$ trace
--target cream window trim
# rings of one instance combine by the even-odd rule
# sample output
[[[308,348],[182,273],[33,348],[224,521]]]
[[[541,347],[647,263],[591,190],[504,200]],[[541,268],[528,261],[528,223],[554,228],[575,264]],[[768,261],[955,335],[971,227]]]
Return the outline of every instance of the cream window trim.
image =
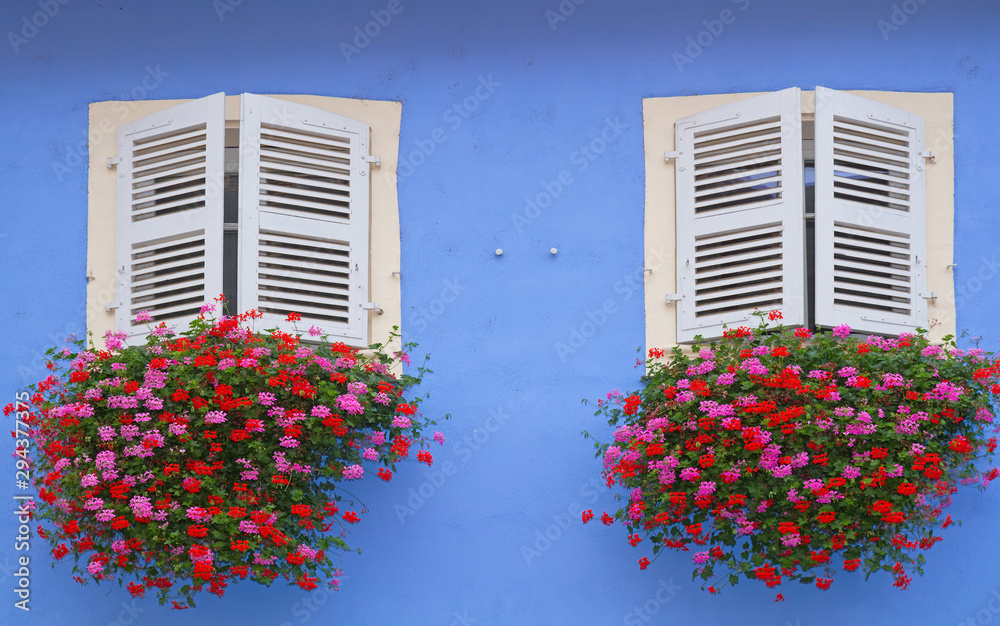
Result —
[[[402,103],[300,95],[275,95],[271,97],[309,106],[366,123],[372,128],[370,148],[371,154],[381,156],[381,167],[370,167],[371,221],[369,240],[369,300],[379,303],[383,315],[369,314],[369,337],[374,343],[387,340],[393,326],[401,327],[400,266],[400,239],[396,172]],[[160,100],[156,101],[111,101],[92,103],[90,107],[89,180],[88,186],[87,327],[99,346],[106,331],[115,328],[114,310],[107,310],[107,304],[115,302],[116,286],[115,262],[117,168],[108,167],[109,160],[117,159],[117,130],[120,126],[190,100]],[[238,125],[240,117],[240,95],[225,97],[226,127]]]
[[[676,281],[676,196],[675,175],[676,159],[665,161],[664,154],[676,150],[675,123],[679,120],[710,109],[762,94],[744,93],[643,99],[645,177],[645,208],[644,243],[645,257],[666,256],[666,261],[645,275],[646,346],[668,348],[677,344],[676,303],[666,304],[666,295],[678,293]],[[953,94],[862,91],[846,92],[903,109],[923,118],[925,123],[925,149],[935,152],[935,163],[926,163],[927,249],[927,290],[936,293],[936,300],[928,301],[928,327],[932,341],[955,332],[955,299],[953,275],[954,187]],[[815,111],[815,92],[805,92],[801,92],[803,121],[813,120]]]

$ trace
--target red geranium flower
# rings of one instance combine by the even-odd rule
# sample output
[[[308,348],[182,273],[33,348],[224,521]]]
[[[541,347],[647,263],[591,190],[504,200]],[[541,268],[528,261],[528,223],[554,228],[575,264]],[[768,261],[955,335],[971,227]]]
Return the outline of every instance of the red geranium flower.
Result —
[[[204,526],[200,525],[193,525],[187,529],[187,533],[189,536],[201,538],[206,536],[208,532],[208,528]]]
[[[961,454],[967,454],[972,452],[973,450],[966,437],[962,436],[957,436],[949,442],[949,448]]]

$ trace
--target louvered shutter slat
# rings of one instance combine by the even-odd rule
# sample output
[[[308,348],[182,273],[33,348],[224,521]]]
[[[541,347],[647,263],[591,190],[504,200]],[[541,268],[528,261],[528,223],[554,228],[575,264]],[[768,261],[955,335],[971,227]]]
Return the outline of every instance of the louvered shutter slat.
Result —
[[[283,289],[287,283],[284,279],[293,278],[303,283],[302,291],[318,291],[329,296],[348,297],[351,293],[346,281],[338,282],[308,275],[284,274],[274,273],[274,278],[270,277],[270,272],[265,276],[259,279],[259,284],[273,291]]]
[[[698,273],[699,280],[710,286],[715,280],[722,280],[734,275],[744,275],[752,273],[755,280],[771,279],[776,277],[780,278],[781,269],[774,264],[774,255],[764,255],[755,257],[751,262],[745,262],[735,266],[721,266],[707,269]]]
[[[927,309],[922,296],[926,288],[926,224],[922,170],[923,120],[905,111],[861,97],[817,87],[816,118],[816,322],[824,326],[846,324],[861,332],[893,334],[927,324]]]
[[[185,145],[191,142],[196,142],[201,141],[204,136],[205,127],[201,125],[195,125],[188,130],[150,140],[143,141],[140,145],[136,146],[138,155],[142,156],[152,151],[164,149],[164,147]]]
[[[286,155],[295,155],[296,161],[310,164],[321,168],[338,167],[349,167],[350,160],[349,149],[339,145],[324,146],[309,142],[283,141],[281,137],[265,132],[262,136],[262,153],[279,157]]]
[[[700,201],[721,192],[727,196],[739,195],[745,197],[753,195],[759,195],[765,191],[760,188],[764,185],[780,186],[782,182],[782,177],[774,171],[766,173],[759,177],[748,180],[746,176],[727,176],[712,180],[709,187],[703,184],[698,186],[694,197]],[[724,187],[724,192],[716,191]]]
[[[909,201],[909,185],[892,181],[888,179],[877,178],[869,176],[863,179],[858,177],[866,175],[852,168],[838,168],[838,173],[845,173],[852,174],[856,177],[850,183],[840,180],[834,185],[844,189],[854,189],[864,193],[869,193],[881,197],[871,198],[876,200],[891,197]]]
[[[867,201],[863,203],[873,206],[888,206],[895,205],[895,208],[906,210],[909,200],[909,196],[892,189],[886,189],[880,192],[876,187],[870,186],[868,190],[864,190],[865,186],[853,182],[849,183],[839,180],[834,182],[834,193],[847,199]]]
[[[293,158],[289,155],[283,155],[279,158],[275,155],[266,153],[262,155],[261,167],[262,171],[277,174],[288,173],[305,176],[307,180],[320,180],[340,179],[346,181],[350,179],[350,172],[341,167],[330,167],[322,163],[312,164],[308,158]]]
[[[728,252],[721,252],[717,254],[701,256],[696,256],[696,262],[698,266],[697,274],[709,276],[720,271],[732,271],[766,270],[770,265],[767,260],[780,253],[780,248],[765,246],[746,246],[744,247],[727,247]]]
[[[759,142],[754,145],[740,146],[731,150],[715,150],[707,151],[703,154],[696,152],[692,156],[701,161],[695,174],[699,174],[705,169],[724,164],[735,165],[743,165],[750,159],[757,161],[769,157],[780,155],[780,144],[777,138],[772,142],[763,143]],[[775,134],[781,132],[776,129]]]
[[[309,209],[314,211],[307,211],[324,213],[333,212],[337,215],[342,210],[348,209],[351,200],[346,196],[328,196],[312,190],[302,190],[286,191],[280,187],[264,184],[260,184],[262,202],[269,204],[287,204],[302,211]]]
[[[160,165],[169,165],[191,157],[204,151],[207,143],[204,128],[194,132],[188,133],[183,139],[175,138],[162,141],[154,146],[145,144],[134,147],[133,160],[135,170],[140,171]]]
[[[240,309],[256,308],[264,314],[264,323],[290,332],[294,325],[285,321],[287,314],[294,311],[302,316],[298,329],[320,326],[329,334],[354,346],[368,346],[368,318],[363,306],[368,298],[369,165],[361,158],[368,155],[370,129],[367,124],[296,103],[244,93],[241,119],[240,234]]]
[[[835,288],[834,297],[835,301],[847,300],[851,304],[859,303],[871,308],[882,309],[886,308],[908,310],[911,304],[911,299],[907,293],[866,289],[860,286],[855,286],[842,282]]]
[[[909,276],[904,273],[897,273],[892,266],[886,265],[879,267],[871,264],[867,264],[847,259],[841,256],[835,259],[834,263],[835,269],[851,274],[857,277],[867,277],[867,280],[873,281],[887,281],[894,284],[905,285],[909,286]]]
[[[802,149],[800,91],[794,88],[737,102],[685,118],[676,123],[677,228],[678,284],[681,300],[677,303],[678,341],[691,341],[696,334],[709,338],[721,336],[725,325],[731,327],[749,323],[755,308],[766,310],[781,309],[786,324],[801,324],[805,320],[803,196]]]
[[[879,152],[894,153],[906,159],[907,153],[907,141],[905,135],[868,125],[864,126],[851,124],[851,120],[842,117],[836,116],[833,121],[838,133],[834,140],[835,145],[851,145],[867,150],[874,150]]]
[[[834,142],[850,141],[852,137],[861,140],[860,145],[873,146],[879,146],[892,149],[899,149],[905,156],[907,142],[906,133],[896,132],[890,128],[856,120],[845,116],[834,115],[833,122],[838,131],[838,136]],[[826,103],[821,103],[821,108]]]
[[[737,147],[753,143],[758,144],[764,143],[777,144],[781,141],[775,138],[775,131],[780,131],[780,121],[777,117],[769,121],[761,121],[750,127],[736,125],[728,130],[713,133],[710,140],[696,141],[694,145],[696,155],[703,158],[706,151],[724,149],[730,152],[741,149]]]
[[[320,172],[316,170],[304,167],[299,167],[290,163],[283,163],[280,170],[273,166],[262,166],[261,170],[268,175],[268,180],[279,180],[296,184],[300,184],[304,177],[309,177],[311,185],[329,185],[338,186],[343,190],[350,190],[350,177],[349,172]]]
[[[698,172],[698,184],[703,184],[720,179],[727,179],[742,176],[751,176],[758,172],[764,174],[773,172],[773,164],[771,161],[758,159],[758,163],[741,163],[736,170],[733,164],[729,163],[708,167],[708,166],[700,168]]]
[[[724,301],[730,304],[742,300],[751,301],[763,293],[774,293],[773,289],[769,284],[771,278],[781,276],[776,272],[773,276],[762,276],[763,281],[760,285],[760,289],[756,292],[741,281],[728,281],[713,285],[699,291],[698,294],[700,298],[706,301],[710,300],[718,302]]]
[[[155,158],[134,161],[133,171],[136,179],[140,181],[152,176],[157,176],[164,172],[173,173],[186,167],[193,167],[203,163],[203,156],[207,148],[203,141],[197,145],[192,147],[192,151],[185,151],[184,153],[159,156]]]
[[[206,129],[202,128],[186,134],[183,138],[177,138],[171,137],[169,141],[164,141],[154,146],[144,144],[133,146],[133,163],[135,171],[142,171],[162,165],[168,165],[196,156],[204,151],[207,143],[206,136]]]
[[[720,298],[714,298],[710,296],[701,296],[702,308],[706,314],[724,315],[728,313],[738,312],[745,309],[768,308],[774,307],[779,308],[782,300],[780,291],[764,289],[753,290],[749,289],[742,289],[737,296],[727,296]]]
[[[900,173],[905,173],[908,164],[896,150],[890,151],[867,150],[852,143],[848,145],[836,144],[834,155],[846,159],[852,159],[859,163],[864,164],[877,168],[886,167],[893,168]]]
[[[203,273],[190,273],[178,277],[169,284],[169,293],[164,293],[165,290],[158,288],[157,284],[137,281],[133,294],[133,300],[137,302],[141,300],[145,306],[154,306],[164,310],[173,306],[176,302],[188,300],[199,296],[197,292],[203,281]]]
[[[294,144],[309,144],[322,151],[333,151],[338,149],[346,154],[350,151],[350,141],[340,139],[322,132],[313,133],[308,129],[315,129],[316,125],[305,119],[301,118],[305,124],[300,126],[293,131],[284,130],[281,126],[270,123],[263,123],[263,134],[272,137],[283,138]],[[317,141],[309,141],[312,136]]]
[[[270,158],[278,162],[285,160],[302,165],[311,167],[320,172],[331,171],[341,171],[349,166],[350,162],[349,156],[338,150],[319,151],[308,147],[280,141],[276,141],[273,137],[262,135],[261,140],[261,149],[262,161],[267,162]]]
[[[884,153],[878,154],[855,148],[846,149],[838,147],[834,150],[835,165],[854,166],[863,170],[860,176],[866,177],[870,175],[881,176],[889,176],[904,180],[909,178],[909,164],[893,155],[888,155]]]
[[[842,239],[838,238],[834,244],[835,258],[848,258],[860,264],[862,264],[866,262],[872,266],[883,264],[887,266],[894,265],[899,265],[903,267],[909,267],[911,258],[909,254],[901,255],[897,253],[891,255],[870,249],[861,249],[856,246],[844,244]]]
[[[141,310],[149,310],[154,323],[165,322],[171,327],[182,328],[199,313],[200,306],[222,292],[222,193],[213,193],[212,185],[222,180],[224,148],[224,94],[217,94],[169,108],[120,127],[118,137],[118,169],[116,239],[119,306],[116,311],[116,327],[129,333],[133,339],[147,335],[146,325],[133,322]]]
[[[149,259],[133,257],[133,280],[138,283],[142,281],[145,276],[159,275],[166,276],[180,272],[193,265],[200,267],[200,262],[206,253],[202,246],[195,253],[196,257],[187,256],[183,257],[163,255]]]
[[[871,169],[864,169],[845,164],[843,161],[835,162],[835,171],[843,175],[851,174],[856,180],[880,181],[880,184],[893,187],[898,186],[905,189],[909,189],[908,176],[908,170],[904,169],[894,170],[884,167],[879,171]]]
[[[199,168],[188,171],[176,171],[176,177],[170,180],[166,180],[158,176],[152,176],[147,179],[134,176],[135,190],[132,195],[133,200],[140,200],[147,195],[160,195],[167,196],[188,193],[190,189],[197,190],[204,188],[203,182],[205,177],[204,170]],[[193,182],[196,185],[188,185]],[[175,188],[173,192],[168,190]]]
[[[146,175],[140,175],[133,171],[132,181],[133,185],[132,198],[136,201],[140,201],[147,196],[159,194],[163,190],[175,189],[179,191],[188,190],[194,191],[204,188],[205,172],[203,164],[196,164],[190,167],[180,167],[173,169],[170,173],[170,178],[166,178],[159,172],[153,172]]]
[[[158,194],[154,197],[145,197],[133,202],[133,214],[136,219],[143,219],[154,216],[183,207],[192,208],[204,206],[204,193],[207,189],[203,184],[184,191],[185,197],[178,198],[178,193],[166,193]]]
[[[740,210],[750,210],[773,206],[777,191],[769,191],[756,194],[711,201],[702,203],[701,210],[703,212],[713,211],[718,212],[738,206]]]
[[[147,292],[138,289],[133,293],[130,303],[137,311],[146,310],[155,311],[158,316],[163,318],[182,317],[193,317],[198,314],[199,308],[203,303],[201,295],[195,288],[160,298],[155,297],[155,292]],[[199,286],[202,281],[198,280]]]
[[[337,182],[336,179],[326,179],[322,180],[309,180],[309,189],[325,189],[329,193],[344,196],[350,193],[350,185],[346,182]],[[266,171],[267,179],[272,183],[285,183],[297,185],[303,185],[302,178],[294,176],[277,173],[273,171]]]
[[[694,152],[695,158],[707,167],[717,165],[720,161],[724,162],[752,155],[756,158],[763,154],[776,153],[780,148],[780,129],[775,129],[773,133],[775,137],[765,140],[760,138],[744,139],[737,141],[714,143]]]

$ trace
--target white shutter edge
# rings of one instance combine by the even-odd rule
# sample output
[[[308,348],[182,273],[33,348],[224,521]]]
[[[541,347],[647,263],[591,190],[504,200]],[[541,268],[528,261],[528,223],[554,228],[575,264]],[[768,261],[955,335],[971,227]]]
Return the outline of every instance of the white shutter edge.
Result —
[[[238,297],[240,311],[257,307],[259,301],[258,276],[258,244],[260,217],[259,196],[259,176],[247,176],[246,172],[260,172],[260,130],[264,121],[262,111],[267,107],[276,117],[270,123],[294,125],[297,116],[301,125],[340,130],[352,134],[350,174],[351,180],[351,266],[349,313],[352,320],[349,331],[342,332],[325,328],[331,337],[362,348],[369,346],[369,311],[382,314],[377,302],[369,302],[369,263],[370,181],[369,171],[372,166],[380,167],[380,157],[370,155],[370,126],[364,122],[297,103],[245,92],[241,98],[240,139]],[[278,328],[286,332],[295,332],[293,323],[274,319]],[[277,106],[268,107],[269,102]]]
[[[817,85],[815,94],[816,180],[815,256],[816,260],[816,278],[815,317],[817,325],[829,327],[846,322],[854,330],[865,333],[893,335],[919,327],[927,329],[928,325],[927,300],[935,297],[927,288],[927,241],[925,159],[933,159],[933,153],[925,152],[924,120],[915,114],[874,100]],[[912,311],[910,316],[865,314],[833,304],[833,272],[821,271],[822,254],[832,259],[833,251],[833,211],[823,209],[821,203],[833,199],[832,177],[826,175],[827,171],[833,172],[832,151],[822,149],[829,142],[832,147],[833,119],[840,107],[848,107],[850,103],[866,106],[869,112],[865,117],[881,123],[907,128],[914,133],[908,160],[910,167],[910,220],[905,232],[910,235],[911,251],[914,257],[911,287]],[[877,211],[868,211],[866,217],[875,225],[879,215]]]
[[[675,122],[676,150],[665,152],[664,159],[675,163],[676,187],[675,209],[676,221],[677,276],[676,281],[678,294],[666,294],[666,303],[675,305],[678,344],[693,341],[697,334],[709,339],[721,336],[724,329],[751,320],[752,314],[735,316],[727,320],[713,320],[699,325],[686,317],[693,317],[693,290],[695,219],[693,203],[693,152],[688,134],[696,127],[736,120],[745,115],[744,109],[749,106],[760,106],[772,99],[774,111],[781,115],[782,155],[782,200],[773,218],[760,223],[781,221],[783,230],[783,304],[781,308],[787,325],[799,325],[805,323],[805,234],[803,210],[803,196],[804,190],[802,160],[801,92],[797,87],[749,98],[691,115]]]
[[[132,178],[132,143],[135,136],[175,124],[180,116],[201,117],[206,125],[206,207],[203,212],[206,248],[211,248],[210,242],[215,241],[218,258],[214,260],[206,254],[204,294],[209,298],[222,291],[222,221],[225,100],[225,94],[221,92],[180,104],[138,119],[118,128],[118,156],[108,159],[108,167],[117,167],[116,195],[115,248],[116,300],[105,304],[106,312],[115,311],[115,330],[129,332],[129,339],[143,339],[150,333],[145,326],[132,326],[130,301],[131,282],[128,267],[131,261],[131,249],[135,239],[130,210]],[[185,213],[183,219],[190,221],[192,215]],[[167,324],[176,328],[181,322]]]
[[[257,307],[258,303],[257,278],[258,273],[259,187],[259,176],[250,176],[250,172],[258,172],[260,160],[260,105],[259,96],[245,92],[240,99],[238,203],[238,224],[237,295],[236,312],[241,313]]]

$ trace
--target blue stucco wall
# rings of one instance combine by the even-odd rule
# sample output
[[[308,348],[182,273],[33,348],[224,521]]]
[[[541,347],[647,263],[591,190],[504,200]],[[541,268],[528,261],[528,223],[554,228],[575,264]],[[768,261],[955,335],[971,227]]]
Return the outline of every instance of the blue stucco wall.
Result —
[[[690,581],[690,555],[665,554],[643,573],[621,530],[580,525],[579,510],[613,508],[611,493],[598,485],[599,465],[579,431],[609,432],[579,400],[637,384],[636,351],[644,342],[643,298],[628,282],[643,266],[642,97],[773,90],[788,87],[954,92],[956,139],[956,286],[959,290],[958,327],[984,335],[984,346],[997,349],[999,167],[1000,3],[980,0],[856,0],[832,3],[720,0],[706,2],[562,0],[566,20],[553,21],[559,0],[483,2],[401,0],[403,9],[349,61],[341,48],[389,2],[225,0],[225,13],[213,1],[50,0],[52,17],[29,38],[24,23],[42,9],[36,0],[0,2],[0,286],[0,392],[3,405],[38,376],[38,354],[62,336],[84,330],[88,172],[79,145],[87,133],[87,103],[113,98],[194,98],[217,92],[302,93],[402,101],[400,206],[404,335],[432,355],[426,412],[455,417],[440,427],[450,439],[432,467],[406,465],[392,484],[361,487],[371,512],[348,538],[364,555],[345,555],[343,589],[328,595],[236,584],[222,600],[204,594],[196,610],[171,611],[117,588],[73,585],[64,564],[52,571],[41,539],[31,543],[31,613],[13,609],[16,566],[12,442],[0,443],[0,623],[7,624],[759,624],[763,625],[1000,623],[1000,495],[963,491],[950,512],[966,522],[927,554],[929,573],[900,593],[886,575],[865,584],[861,575],[840,575],[827,593],[799,585],[785,588],[786,604],[752,583],[711,598]],[[678,67],[674,57],[727,8],[736,17],[688,64]],[[571,355],[557,350],[609,298],[616,308]],[[526,213],[527,199],[550,193],[550,206]],[[480,81],[493,81],[489,98],[475,99]],[[149,69],[160,76],[139,89]]]

